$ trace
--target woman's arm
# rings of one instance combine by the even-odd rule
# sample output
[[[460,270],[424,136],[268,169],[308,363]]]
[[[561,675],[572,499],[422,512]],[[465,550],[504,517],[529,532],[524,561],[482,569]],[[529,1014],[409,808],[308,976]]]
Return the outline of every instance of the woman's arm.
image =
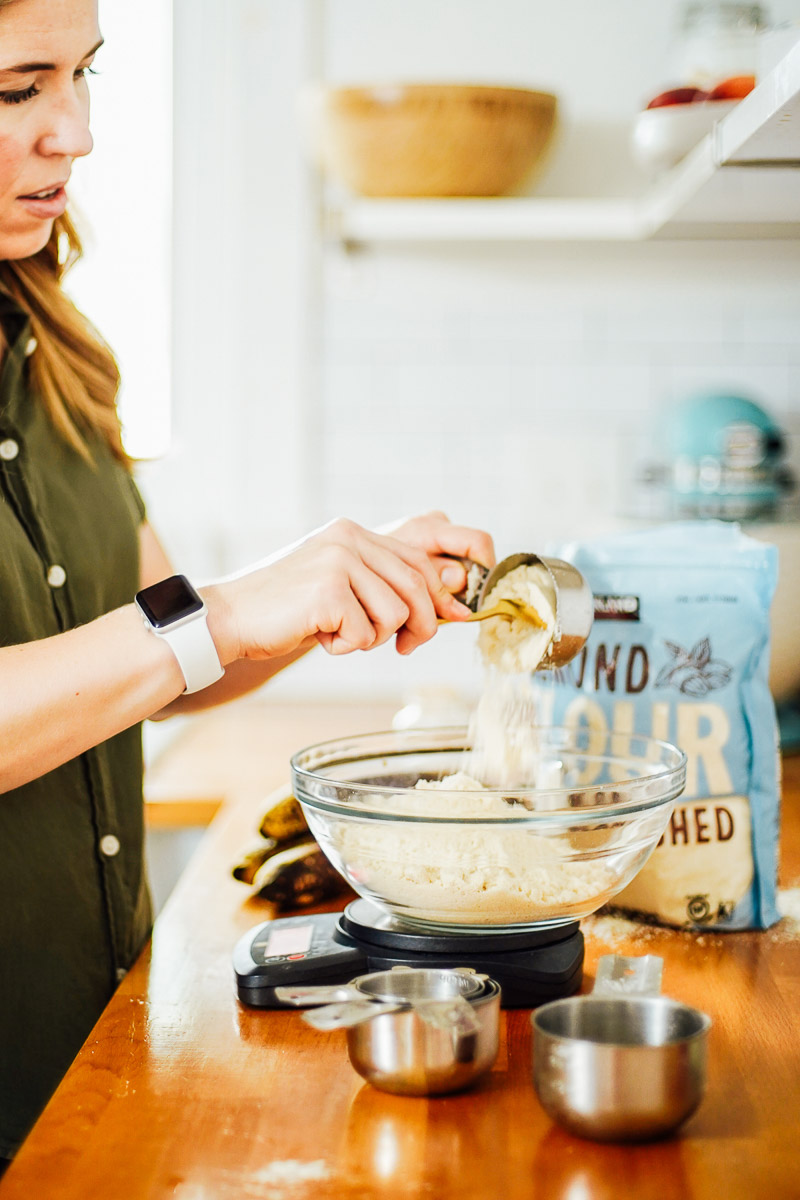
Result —
[[[426,554],[449,592],[456,593],[466,585],[466,571],[462,565],[449,556],[466,557],[491,567],[496,562],[492,538],[483,531],[453,524],[443,512],[436,511],[427,514],[402,519],[378,531]],[[291,653],[259,661],[244,659],[233,662],[219,682],[199,692],[180,696],[153,717],[156,721],[175,715],[199,711],[226,702],[256,689],[318,644],[316,637],[310,637]],[[142,588],[174,574],[174,568],[151,526],[144,523],[140,535]]]
[[[200,589],[208,608],[208,625],[223,666],[237,665],[232,678],[248,670],[261,679],[317,642],[332,656],[377,646],[396,634],[397,651],[407,654],[436,633],[437,617],[460,620],[469,614],[444,587],[426,552],[417,546],[367,531],[348,521],[336,521],[270,562],[236,577]],[[42,775],[125,728],[165,708],[182,695],[185,680],[169,645],[145,628],[137,608],[131,603],[81,627],[50,638],[0,649],[0,793]],[[159,573],[158,556],[148,555],[146,571]]]
[[[288,665],[302,657],[319,643],[311,636],[290,654],[259,661],[240,660],[230,664],[219,682],[199,692],[178,696],[160,711],[149,714],[150,719],[159,720],[178,714],[184,715],[224,703],[255,690]],[[140,528],[140,587],[145,588],[175,574],[175,569],[151,525],[145,521]]]
[[[184,680],[170,648],[146,630],[133,603],[68,632],[26,644],[0,648],[0,792],[8,791],[44,774],[165,706],[182,691]]]

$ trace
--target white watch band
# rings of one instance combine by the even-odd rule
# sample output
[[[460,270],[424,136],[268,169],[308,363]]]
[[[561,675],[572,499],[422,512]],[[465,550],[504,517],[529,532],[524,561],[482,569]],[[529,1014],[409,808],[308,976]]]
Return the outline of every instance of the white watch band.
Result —
[[[176,658],[183,674],[186,685],[184,694],[190,694],[204,689],[219,680],[225,673],[219,659],[213,639],[208,627],[206,614],[204,610],[162,631],[153,629],[154,633],[168,643]]]

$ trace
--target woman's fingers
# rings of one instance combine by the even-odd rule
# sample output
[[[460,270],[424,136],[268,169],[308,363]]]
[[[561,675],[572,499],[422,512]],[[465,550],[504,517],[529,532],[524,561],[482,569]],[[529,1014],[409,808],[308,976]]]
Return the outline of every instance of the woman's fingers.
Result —
[[[401,599],[406,614],[392,628],[389,635],[403,629],[404,635],[400,643],[407,646],[409,650],[431,638],[438,628],[436,601],[429,588],[434,585],[435,573],[428,568],[428,575],[420,568],[422,564],[408,561],[388,545],[374,541],[365,551],[365,559],[372,571],[378,574],[387,584],[393,595]]]
[[[330,616],[318,619],[317,641],[330,655],[342,655],[358,649],[367,650],[375,644],[376,634],[371,620],[356,596],[349,587],[341,589],[331,605]]]
[[[405,606],[388,585],[367,568],[359,554],[352,547],[339,541],[326,539],[322,545],[304,547],[299,553],[308,558],[313,570],[314,587],[305,597],[310,606],[307,619],[314,625],[316,638],[330,654],[343,654],[358,649],[369,649],[381,640],[386,640],[405,619],[407,614]]]
[[[381,645],[399,631],[397,647],[401,653],[407,653],[431,638],[438,628],[438,616],[453,620],[464,619],[469,613],[446,589],[428,556],[420,549],[367,531],[349,522],[339,521],[326,530],[328,568],[337,578],[342,572],[347,582],[347,594],[330,593],[336,609],[348,615],[348,620],[333,628],[336,619],[332,610],[326,637],[317,637],[330,653],[343,653],[351,649],[367,649],[364,620],[369,623],[372,639],[368,645]],[[352,614],[353,601],[360,605],[363,619],[355,619]]]
[[[423,579],[413,573],[407,565],[385,548],[367,541],[362,531],[348,530],[343,541],[321,548],[317,623],[320,627],[316,638],[330,654],[344,654],[356,649],[368,649],[384,643],[410,620],[417,629],[420,624],[419,611],[433,608]],[[433,630],[437,626],[433,615]]]
[[[459,559],[465,558],[491,568],[496,562],[494,544],[490,535],[484,531],[452,523],[443,512],[435,511],[423,515],[404,520],[382,531],[396,539],[424,550],[431,560],[445,587],[452,593],[462,590],[466,582],[466,571]]]
[[[464,620],[469,614],[469,610],[455,598],[445,586],[433,562],[427,553],[413,545],[391,538],[383,538],[379,535],[371,534],[372,540],[389,548],[393,555],[402,560],[417,576],[421,576],[428,594],[433,604],[436,615],[448,620]]]
[[[417,603],[411,589],[402,589],[396,586],[397,572],[392,570],[391,555],[384,560],[380,554],[373,553],[368,561],[354,554],[349,576],[351,591],[369,621],[373,634],[373,646],[381,645],[392,637],[409,619],[413,620],[412,607]]]
[[[492,567],[497,562],[492,537],[487,533],[467,527],[453,524],[446,520],[435,522],[431,529],[432,543],[427,549],[432,556],[447,555],[459,558],[466,558],[485,566]]]
[[[467,582],[467,569],[461,562],[454,558],[445,556],[431,556],[431,562],[440,578],[443,585],[451,594],[457,594],[465,589]]]

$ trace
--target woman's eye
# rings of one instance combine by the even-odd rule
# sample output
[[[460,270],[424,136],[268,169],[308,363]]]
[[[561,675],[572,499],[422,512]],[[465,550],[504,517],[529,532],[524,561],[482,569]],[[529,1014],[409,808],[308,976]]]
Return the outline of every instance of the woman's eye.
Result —
[[[24,90],[0,92],[0,100],[6,104],[19,104],[30,99],[39,94],[40,89],[34,84]]]
[[[10,91],[0,92],[0,101],[5,104],[14,105],[22,103],[31,99],[40,93],[40,89],[36,84],[32,84],[28,88],[16,91]],[[82,79],[89,75],[95,75],[99,73],[90,67],[86,67],[75,70],[74,77],[77,80]]]

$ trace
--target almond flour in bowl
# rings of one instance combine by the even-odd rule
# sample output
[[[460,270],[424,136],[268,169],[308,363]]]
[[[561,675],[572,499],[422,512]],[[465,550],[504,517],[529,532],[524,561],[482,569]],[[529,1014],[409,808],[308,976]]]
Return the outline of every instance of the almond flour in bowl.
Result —
[[[543,787],[489,788],[462,773],[466,753],[471,749],[466,729],[405,730],[356,737],[309,748],[292,759],[294,792],[323,851],[358,893],[405,920],[429,927],[513,928],[572,920],[596,911],[640,869],[660,837],[684,780],[684,756],[672,747],[646,739],[616,735],[612,743],[584,730],[541,728],[537,732]],[[593,780],[588,787],[582,781],[587,771]]]

